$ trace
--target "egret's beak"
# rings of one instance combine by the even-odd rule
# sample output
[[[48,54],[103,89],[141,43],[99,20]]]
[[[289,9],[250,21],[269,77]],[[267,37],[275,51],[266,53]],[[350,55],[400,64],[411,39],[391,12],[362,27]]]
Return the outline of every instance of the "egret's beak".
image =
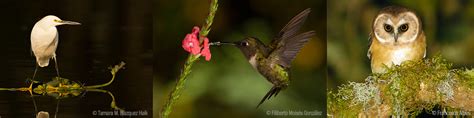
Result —
[[[60,20],[59,23],[69,25],[80,25],[82,24],[78,22],[70,21]]]

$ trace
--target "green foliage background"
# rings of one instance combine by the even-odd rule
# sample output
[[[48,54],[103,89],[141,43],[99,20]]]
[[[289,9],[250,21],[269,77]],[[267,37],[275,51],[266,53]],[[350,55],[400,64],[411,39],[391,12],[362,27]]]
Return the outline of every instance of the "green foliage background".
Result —
[[[428,48],[427,51],[427,57],[431,57],[436,54],[440,54],[450,62],[454,64],[453,68],[466,67],[470,68],[474,63],[474,36],[472,35],[474,32],[474,1],[464,0],[418,0],[414,1],[410,0],[383,1],[367,0],[332,0],[328,2],[328,31],[327,44],[328,50],[327,54],[328,62],[328,88],[333,89],[338,85],[346,83],[350,81],[362,82],[370,73],[370,62],[366,55],[368,47],[368,36],[371,31],[372,22],[375,16],[381,8],[390,5],[401,5],[415,10],[421,18],[424,31],[427,37]]]
[[[292,79],[290,87],[282,92],[276,97],[264,103],[258,110],[254,108],[272,85],[253,69],[238,49],[231,46],[211,47],[212,58],[210,62],[201,60],[193,66],[192,72],[187,81],[184,90],[180,99],[174,107],[171,117],[258,117],[266,116],[268,110],[319,111],[324,115],[326,108],[326,84],[325,75],[326,49],[325,45],[326,29],[326,1],[317,1],[307,0],[297,1],[281,0],[269,2],[262,0],[251,0],[247,1],[219,1],[219,6],[211,31],[208,36],[211,42],[216,41],[238,41],[247,36],[257,37],[268,44],[273,37],[290,19],[301,11],[309,7],[313,9],[301,32],[314,30],[318,33],[300,52],[293,63],[291,73]],[[209,1],[191,0],[174,1],[170,0],[155,1],[154,29],[154,57],[156,61],[154,67],[154,115],[157,116],[169,93],[175,84],[187,54],[181,47],[181,42],[185,35],[190,32],[193,26],[201,26],[208,12]]]

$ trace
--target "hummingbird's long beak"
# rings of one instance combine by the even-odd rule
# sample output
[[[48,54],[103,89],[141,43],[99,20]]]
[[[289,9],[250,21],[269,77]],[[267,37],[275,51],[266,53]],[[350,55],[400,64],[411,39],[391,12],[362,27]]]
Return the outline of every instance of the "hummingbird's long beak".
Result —
[[[68,21],[63,20],[59,21],[60,23],[68,25],[81,25],[81,23],[72,21]]]
[[[210,46],[214,45],[216,46],[227,45],[236,45],[234,43],[228,42],[212,42],[208,45],[212,45]]]
[[[234,45],[240,46],[241,42],[242,41],[235,41],[237,42],[232,42],[233,46]]]

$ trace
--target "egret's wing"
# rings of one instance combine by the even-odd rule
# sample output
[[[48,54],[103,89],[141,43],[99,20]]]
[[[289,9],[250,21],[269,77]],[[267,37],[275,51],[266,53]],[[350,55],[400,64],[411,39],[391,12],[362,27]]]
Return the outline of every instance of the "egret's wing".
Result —
[[[53,44],[54,47],[53,47],[55,51],[58,45],[59,35],[59,33],[56,33],[56,36],[54,41],[52,41],[54,42],[50,44]],[[56,55],[54,50],[52,57],[54,60],[56,57]]]

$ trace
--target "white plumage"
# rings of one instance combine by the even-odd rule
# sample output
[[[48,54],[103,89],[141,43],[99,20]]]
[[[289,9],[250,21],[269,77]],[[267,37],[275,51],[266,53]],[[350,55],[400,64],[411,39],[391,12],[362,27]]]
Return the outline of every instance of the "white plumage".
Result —
[[[80,23],[71,21],[65,21],[53,15],[48,15],[43,18],[36,23],[33,28],[31,32],[31,48],[33,53],[36,58],[36,61],[39,67],[45,67],[49,65],[49,60],[52,59],[56,62],[56,55],[55,53],[57,48],[58,42],[58,32],[56,26],[61,25],[80,25]],[[59,73],[57,67],[57,63],[56,66],[56,70],[59,77]],[[35,75],[36,73],[36,68],[35,70]]]

